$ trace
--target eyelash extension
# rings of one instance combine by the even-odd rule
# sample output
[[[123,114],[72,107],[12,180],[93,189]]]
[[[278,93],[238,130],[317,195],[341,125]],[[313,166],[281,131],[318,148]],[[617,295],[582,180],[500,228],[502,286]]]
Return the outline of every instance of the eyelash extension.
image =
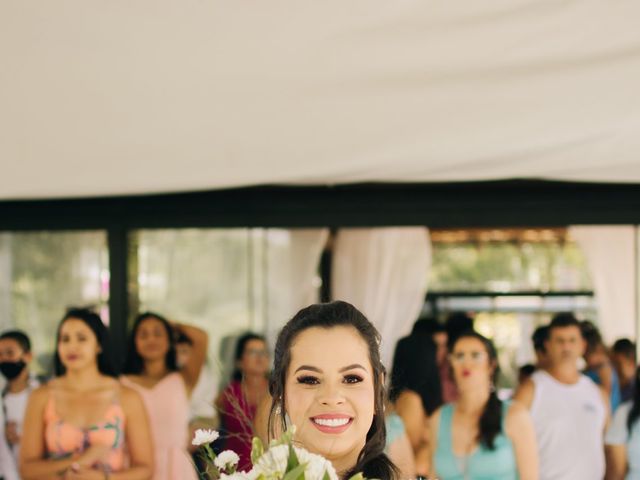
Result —
[[[357,375],[346,375],[343,379],[347,382],[345,383],[352,384],[359,383],[363,381],[363,378]]]
[[[297,382],[301,384],[314,385],[319,383],[318,379],[316,377],[310,376],[302,376],[297,378]]]

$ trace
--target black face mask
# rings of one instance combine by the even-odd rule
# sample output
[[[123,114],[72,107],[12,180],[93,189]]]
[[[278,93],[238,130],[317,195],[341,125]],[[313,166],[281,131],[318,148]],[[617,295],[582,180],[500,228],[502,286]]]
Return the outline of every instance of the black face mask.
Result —
[[[0,371],[5,378],[10,381],[18,377],[23,370],[26,366],[26,363],[22,360],[15,362],[0,362]]]

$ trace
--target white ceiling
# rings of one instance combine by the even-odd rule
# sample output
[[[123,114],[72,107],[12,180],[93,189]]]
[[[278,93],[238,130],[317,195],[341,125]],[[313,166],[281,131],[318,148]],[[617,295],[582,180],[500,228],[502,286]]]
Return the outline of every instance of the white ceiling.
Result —
[[[0,13],[0,199],[69,197],[184,191],[264,184],[329,184],[368,181],[416,182],[518,178],[540,178],[587,181],[640,182],[640,3],[636,0],[486,0],[479,2],[408,0],[179,0],[1,0]]]

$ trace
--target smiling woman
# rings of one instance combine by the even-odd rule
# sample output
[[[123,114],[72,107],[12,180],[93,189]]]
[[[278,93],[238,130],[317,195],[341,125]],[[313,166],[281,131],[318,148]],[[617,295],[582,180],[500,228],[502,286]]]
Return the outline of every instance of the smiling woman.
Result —
[[[348,478],[356,472],[362,472],[366,477],[386,480],[398,478],[397,469],[383,452],[385,445],[384,404],[384,372],[379,353],[380,334],[363,314],[350,304],[338,301],[333,303],[312,305],[300,311],[283,328],[277,340],[270,390],[273,399],[269,424],[270,436],[275,437],[279,428],[285,429],[292,424],[296,426],[295,440],[303,447],[330,460],[342,478]],[[276,418],[280,418],[281,424],[276,426]]]

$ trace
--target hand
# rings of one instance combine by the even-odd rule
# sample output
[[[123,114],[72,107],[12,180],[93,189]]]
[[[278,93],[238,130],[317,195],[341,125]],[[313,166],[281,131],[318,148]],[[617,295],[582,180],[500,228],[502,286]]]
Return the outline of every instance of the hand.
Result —
[[[17,423],[13,421],[6,422],[5,432],[6,438],[9,445],[16,445],[20,443],[20,435],[18,434]]]
[[[101,470],[89,468],[82,467],[77,470],[70,469],[65,473],[64,478],[66,480],[104,480],[106,477],[105,473]]]
[[[86,450],[82,454],[78,459],[76,463],[82,468],[90,468],[98,463],[106,463],[107,456],[111,450],[109,446],[105,445],[93,445]]]

